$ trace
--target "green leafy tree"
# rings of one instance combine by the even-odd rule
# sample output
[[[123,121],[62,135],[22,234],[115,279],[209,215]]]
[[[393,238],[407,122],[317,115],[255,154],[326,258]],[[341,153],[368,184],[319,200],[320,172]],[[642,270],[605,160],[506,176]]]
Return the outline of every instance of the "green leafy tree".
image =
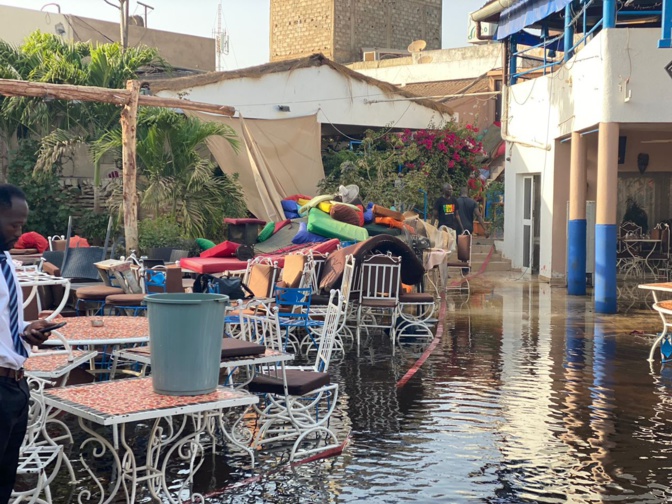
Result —
[[[5,43],[0,45],[0,77],[53,83],[94,86],[117,89],[125,88],[127,80],[137,78],[139,70],[152,67],[168,70],[168,65],[159,57],[156,49],[140,46],[122,51],[120,44],[70,43],[57,36],[37,31],[30,35],[20,47],[14,48]],[[7,141],[19,128],[23,128],[41,137],[38,159],[35,168],[37,172],[48,170],[65,155],[72,154],[76,148],[82,145],[90,148],[96,140],[111,130],[119,128],[120,108],[112,104],[89,102],[78,102],[11,97],[0,101],[0,126],[3,136]],[[95,192],[94,203],[98,212],[101,181],[100,160],[95,160],[93,167],[93,175]]]
[[[141,210],[148,215],[169,217],[182,226],[185,237],[218,236],[222,226],[222,217],[227,216],[236,217],[245,215],[246,208],[240,187],[235,179],[227,176],[219,171],[217,165],[200,153],[206,151],[205,142],[208,137],[219,136],[225,138],[236,151],[239,146],[234,131],[226,125],[200,121],[166,109],[140,108],[137,133],[138,186]],[[111,150],[120,156],[122,142],[121,131],[116,129],[107,133],[96,144],[94,149],[97,160]],[[116,206],[120,205],[120,190],[115,196]]]
[[[356,159],[345,161],[322,181],[320,187],[323,192],[335,192],[339,185],[355,184],[359,186],[363,200],[404,209],[423,208],[425,193],[430,205],[440,195],[443,184],[450,182],[456,190],[466,185],[470,174],[481,167],[482,145],[477,136],[478,130],[469,125],[463,127],[453,122],[440,129],[408,130],[398,133],[367,131]]]
[[[68,217],[77,211],[76,207],[72,203],[76,198],[75,190],[65,191],[59,182],[60,167],[56,164],[50,171],[41,173],[36,176],[33,175],[33,170],[37,157],[38,143],[33,140],[22,140],[19,144],[19,149],[13,153],[12,159],[9,165],[8,180],[24,190],[30,210],[28,221],[25,227],[25,231],[35,231],[46,237],[55,234],[64,235],[67,230]]]

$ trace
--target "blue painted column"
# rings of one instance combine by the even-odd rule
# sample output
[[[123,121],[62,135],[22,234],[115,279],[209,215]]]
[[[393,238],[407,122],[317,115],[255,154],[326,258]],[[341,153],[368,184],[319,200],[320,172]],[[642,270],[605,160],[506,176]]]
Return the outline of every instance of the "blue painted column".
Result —
[[[658,43],[658,48],[672,48],[672,0],[663,0],[662,11],[661,28],[662,32],[661,34],[661,38]]]
[[[509,65],[510,81],[510,85],[515,85],[517,82],[517,77],[514,76],[517,72],[517,58],[516,54],[518,50],[517,42],[517,38],[515,34],[509,38],[510,47],[509,56]]]
[[[616,11],[617,4],[616,0],[603,0],[603,28],[607,29],[610,28],[614,28],[616,24]]]
[[[563,41],[564,43],[564,58],[563,58],[565,62],[569,61],[573,55],[574,35],[574,30],[573,26],[571,22],[572,18],[571,2],[565,6],[565,25]]]
[[[618,151],[619,127],[618,123],[599,123],[597,174],[596,227],[595,234],[595,287],[594,292],[595,312],[600,313],[616,313],[617,307],[616,262],[617,231],[616,217],[618,168]]]
[[[584,137],[579,132],[573,132],[571,140],[570,182],[569,201],[568,250],[568,273],[567,282],[569,295],[585,296],[586,292],[586,173],[586,143]]]

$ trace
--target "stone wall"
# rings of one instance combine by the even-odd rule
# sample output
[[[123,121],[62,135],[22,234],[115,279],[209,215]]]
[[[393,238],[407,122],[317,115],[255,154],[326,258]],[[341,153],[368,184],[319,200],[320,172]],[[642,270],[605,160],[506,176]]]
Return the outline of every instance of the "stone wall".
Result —
[[[270,61],[279,61],[301,57],[320,52],[329,58],[333,58],[333,0],[271,0],[270,9]]]
[[[349,63],[362,60],[362,48],[372,48],[406,50],[409,44],[415,40],[422,39],[427,42],[427,50],[441,49],[441,0],[336,0],[335,31],[335,61]]]
[[[271,28],[270,47],[271,61],[294,58],[320,52],[340,63],[348,63],[362,60],[362,48],[394,49],[405,50],[412,41],[422,39],[426,41],[428,50],[441,48],[441,0],[271,0]]]

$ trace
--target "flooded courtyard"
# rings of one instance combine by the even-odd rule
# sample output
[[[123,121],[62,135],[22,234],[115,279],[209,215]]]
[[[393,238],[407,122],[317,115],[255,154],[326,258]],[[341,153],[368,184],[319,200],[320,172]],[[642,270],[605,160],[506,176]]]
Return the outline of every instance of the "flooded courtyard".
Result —
[[[417,360],[424,348],[405,348],[392,355],[388,338],[374,334],[358,354],[355,348],[330,368],[341,387],[339,413],[332,423],[342,440],[350,433],[350,442],[341,456],[290,467],[285,452],[261,453],[258,466],[252,471],[243,455],[207,456],[193,486],[212,503],[433,502],[662,502],[671,498],[672,414],[672,369],[646,362],[652,337],[645,334],[660,331],[660,322],[644,293],[635,288],[623,292],[618,316],[593,315],[591,299],[567,297],[565,290],[508,273],[499,277],[482,276],[472,287],[472,297],[449,296],[443,336],[418,373],[404,386],[397,389],[397,382]]]

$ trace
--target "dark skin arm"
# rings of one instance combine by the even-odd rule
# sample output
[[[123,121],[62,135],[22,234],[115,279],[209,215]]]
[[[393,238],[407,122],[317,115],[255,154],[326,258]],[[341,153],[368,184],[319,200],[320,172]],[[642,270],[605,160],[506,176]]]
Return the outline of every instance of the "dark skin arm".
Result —
[[[44,333],[38,332],[39,329],[53,325],[53,323],[43,319],[40,319],[28,325],[22,335],[23,339],[32,346],[38,346],[44,343],[51,336],[51,332]]]

